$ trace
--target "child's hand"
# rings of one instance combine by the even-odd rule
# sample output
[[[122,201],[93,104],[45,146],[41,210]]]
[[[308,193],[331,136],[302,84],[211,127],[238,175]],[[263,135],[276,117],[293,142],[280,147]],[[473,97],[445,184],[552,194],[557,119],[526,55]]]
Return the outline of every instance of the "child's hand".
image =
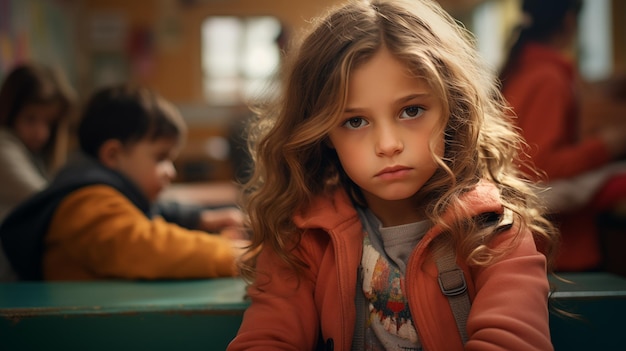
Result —
[[[248,245],[249,234],[243,226],[232,226],[223,229],[219,231],[219,235],[225,238],[236,241],[245,241]]]
[[[230,227],[240,228],[244,226],[244,215],[239,209],[235,208],[222,208],[224,209],[205,210],[201,213],[199,229],[210,232],[216,233]]]

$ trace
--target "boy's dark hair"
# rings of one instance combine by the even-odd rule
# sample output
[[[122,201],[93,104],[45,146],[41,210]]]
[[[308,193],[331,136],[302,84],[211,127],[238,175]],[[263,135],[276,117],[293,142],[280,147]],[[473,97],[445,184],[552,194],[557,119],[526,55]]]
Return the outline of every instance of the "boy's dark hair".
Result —
[[[186,125],[177,109],[170,103],[154,92],[145,88],[128,85],[119,85],[101,89],[92,96],[84,110],[78,130],[78,139],[81,150],[88,155],[97,158],[100,147],[108,140],[115,139],[126,145],[147,138],[151,140],[162,138],[182,139],[186,132]]]

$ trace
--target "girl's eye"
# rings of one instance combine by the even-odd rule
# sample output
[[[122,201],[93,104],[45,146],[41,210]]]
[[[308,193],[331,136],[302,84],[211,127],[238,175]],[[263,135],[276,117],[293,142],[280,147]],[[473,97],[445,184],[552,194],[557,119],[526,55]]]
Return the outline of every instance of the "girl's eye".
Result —
[[[425,112],[424,108],[417,106],[411,106],[404,109],[403,109],[402,113],[400,117],[403,118],[413,118],[418,117]]]
[[[368,124],[366,120],[360,117],[354,117],[348,119],[344,122],[343,126],[349,129],[357,129],[362,127]]]

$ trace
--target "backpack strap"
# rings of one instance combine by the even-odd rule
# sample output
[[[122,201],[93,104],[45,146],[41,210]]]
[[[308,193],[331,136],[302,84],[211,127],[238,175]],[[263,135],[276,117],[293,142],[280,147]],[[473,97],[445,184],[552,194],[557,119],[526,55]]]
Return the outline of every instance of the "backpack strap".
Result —
[[[467,285],[463,270],[456,264],[456,255],[454,249],[449,245],[445,245],[447,246],[441,256],[436,259],[436,264],[438,271],[438,280],[442,294],[447,297],[456,322],[463,345],[468,341],[466,324],[471,306],[471,301],[469,297]],[[490,231],[498,233],[508,229],[512,226],[512,212],[506,208],[503,214],[497,215],[493,218],[485,222],[484,229]],[[495,231],[491,228],[496,224]]]
[[[436,260],[436,264],[439,272],[438,279],[442,293],[447,297],[454,316],[461,339],[464,345],[468,339],[466,323],[471,307],[471,303],[467,289],[467,284],[465,279],[463,270],[459,268],[456,262],[456,256],[454,250],[448,249],[443,255]]]

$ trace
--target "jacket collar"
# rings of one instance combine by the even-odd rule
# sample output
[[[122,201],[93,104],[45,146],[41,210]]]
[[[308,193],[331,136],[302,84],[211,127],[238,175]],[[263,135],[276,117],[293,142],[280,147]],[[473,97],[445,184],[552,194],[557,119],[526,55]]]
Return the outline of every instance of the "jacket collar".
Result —
[[[334,193],[316,196],[309,205],[297,212],[294,217],[294,222],[298,227],[303,229],[312,228],[320,228],[329,231],[337,227],[344,222],[358,216],[356,211],[346,192],[342,189],[338,189]]]
[[[310,205],[297,212],[293,219],[296,226],[302,229],[319,228],[329,232],[338,227],[343,223],[354,218],[357,214],[353,204],[344,190],[336,190],[332,195],[321,195],[313,199]],[[492,212],[499,213],[503,213],[503,208],[500,201],[500,194],[498,189],[493,183],[482,181],[476,184],[474,188],[463,195],[461,204],[457,211],[449,210],[445,213],[444,218],[447,221],[453,221],[456,219],[472,217],[484,213]]]

